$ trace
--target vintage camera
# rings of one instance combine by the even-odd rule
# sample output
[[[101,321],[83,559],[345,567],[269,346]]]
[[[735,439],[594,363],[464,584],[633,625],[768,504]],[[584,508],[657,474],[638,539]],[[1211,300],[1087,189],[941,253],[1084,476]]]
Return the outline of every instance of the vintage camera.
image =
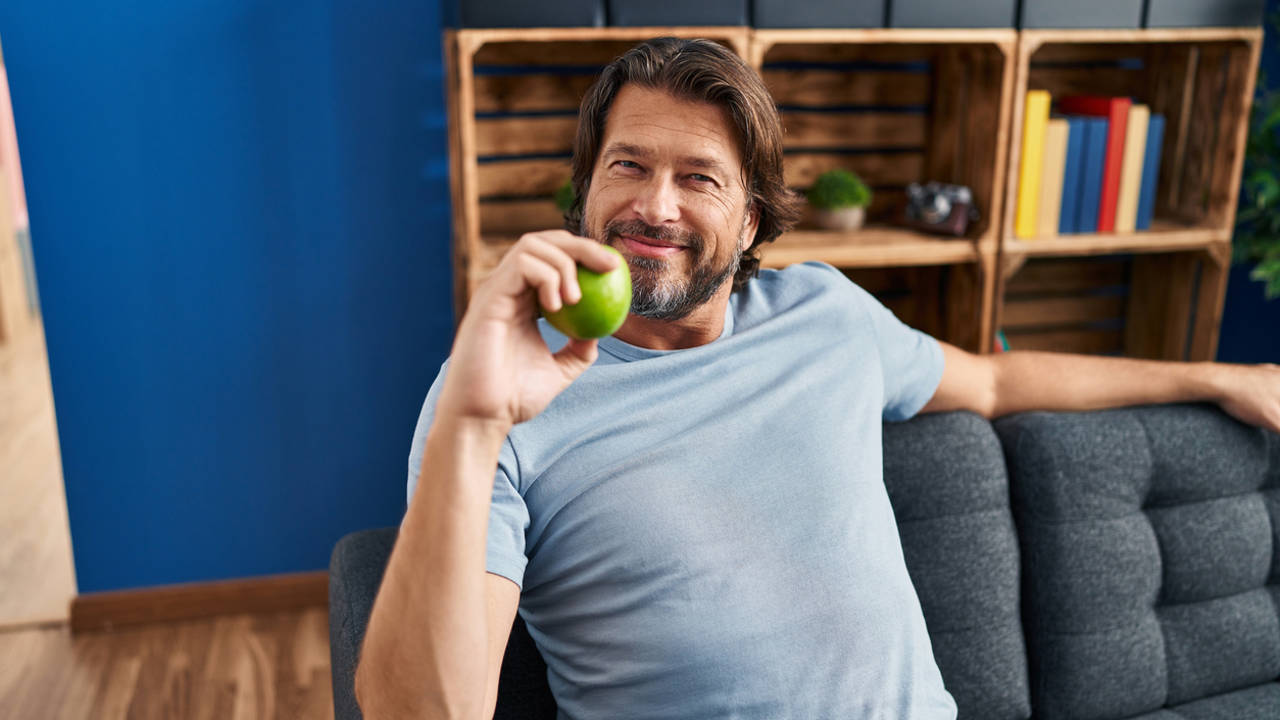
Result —
[[[966,234],[969,223],[977,221],[980,215],[973,203],[971,190],[965,186],[931,182],[923,185],[912,183],[907,188],[907,204],[905,210],[905,221],[908,226],[924,232],[962,237]]]

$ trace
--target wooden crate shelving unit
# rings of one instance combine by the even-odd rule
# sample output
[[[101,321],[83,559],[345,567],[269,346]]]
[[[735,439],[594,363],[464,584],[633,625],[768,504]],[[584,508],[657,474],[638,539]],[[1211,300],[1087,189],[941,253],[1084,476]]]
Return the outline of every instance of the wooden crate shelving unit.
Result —
[[[1165,359],[1209,360],[1214,357],[1231,253],[1231,240],[1250,110],[1262,38],[1260,27],[1162,30],[1031,30],[1020,32],[1000,267],[994,305],[996,327],[1004,327],[1013,347],[1102,353]],[[1154,222],[1150,230],[1123,234],[1081,234],[1018,240],[1013,233],[1024,106],[1027,89],[1047,89],[1055,99],[1068,94],[1129,95],[1167,118]],[[1016,276],[1026,266],[1038,282],[1020,281]],[[1124,266],[1123,284],[1114,283],[1116,262]],[[1081,262],[1103,256],[1112,257],[1111,264]],[[1116,287],[1123,289],[1123,302],[1116,302]]]
[[[836,29],[832,30],[759,30],[752,32],[750,61],[764,79],[779,106],[785,130],[787,181],[793,187],[806,189],[821,172],[838,167],[852,168],[876,190],[867,228],[854,232],[821,231],[805,223],[764,249],[763,265],[776,268],[806,260],[820,260],[841,268],[913,326],[974,352],[991,346],[991,299],[994,293],[1012,81],[1017,35],[1011,30]],[[964,239],[948,239],[900,227],[906,184],[931,180],[970,186],[981,216]],[[885,273],[887,268],[910,268],[907,272]]]
[[[869,228],[853,233],[826,231],[804,224],[764,250],[766,268],[817,259],[841,268],[916,327],[971,350],[988,351],[995,328],[1007,327],[1016,347],[1171,358],[1208,359],[1216,347],[1249,111],[1261,41],[1261,29],[1096,30],[755,30],[731,27],[458,30],[446,33],[454,226],[455,306],[460,316],[471,292],[521,232],[563,225],[550,195],[567,178],[578,103],[601,66],[639,41],[659,35],[711,38],[731,48],[761,72],[783,112],[789,185],[803,190],[825,169],[850,166],[877,188]],[[1131,95],[1168,119],[1156,216],[1152,230],[1140,233],[1076,235],[1020,241],[1012,233],[1023,102],[1028,87],[1047,89],[1056,96],[1072,93]],[[938,180],[970,186],[982,217],[965,239],[949,240],[894,226],[908,181]]]

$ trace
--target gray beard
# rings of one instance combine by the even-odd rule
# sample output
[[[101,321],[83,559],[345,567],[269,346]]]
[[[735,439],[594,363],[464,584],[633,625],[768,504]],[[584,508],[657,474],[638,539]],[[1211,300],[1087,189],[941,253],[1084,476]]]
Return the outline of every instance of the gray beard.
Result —
[[[683,319],[699,307],[709,301],[727,280],[735,275],[739,266],[742,252],[736,248],[734,254],[724,266],[718,269],[704,263],[696,267],[688,281],[683,283],[665,276],[666,263],[659,259],[638,257],[631,259],[631,266],[633,293],[631,312],[645,318],[670,322]]]
[[[691,277],[684,284],[668,276],[669,266],[667,262],[656,258],[632,257],[629,262],[632,284],[631,313],[648,319],[671,322],[683,319],[712,298],[725,282],[734,276],[739,268],[742,254],[741,246],[735,245],[734,253],[724,266],[717,268],[708,263],[700,263],[694,267]],[[691,250],[700,254],[704,244],[699,237],[691,243]],[[610,231],[606,225],[603,238],[595,238],[605,244],[609,244]],[[585,216],[581,223],[579,235],[587,236]]]

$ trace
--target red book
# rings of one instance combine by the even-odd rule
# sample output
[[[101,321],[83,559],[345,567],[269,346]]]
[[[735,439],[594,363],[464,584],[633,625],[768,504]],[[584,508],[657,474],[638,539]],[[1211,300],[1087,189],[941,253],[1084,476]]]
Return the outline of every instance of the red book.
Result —
[[[1126,97],[1084,96],[1063,97],[1058,104],[1060,113],[1104,117],[1108,119],[1108,138],[1106,150],[1102,191],[1099,207],[1098,232],[1114,232],[1128,117],[1132,100]]]

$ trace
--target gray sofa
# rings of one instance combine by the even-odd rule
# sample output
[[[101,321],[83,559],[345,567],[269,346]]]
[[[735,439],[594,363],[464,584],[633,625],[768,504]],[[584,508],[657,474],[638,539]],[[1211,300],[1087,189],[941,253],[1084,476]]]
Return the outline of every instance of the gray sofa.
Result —
[[[1280,436],[1240,424],[1210,405],[1169,405],[1075,414],[1027,413],[989,422],[969,412],[921,416],[909,422],[884,425],[885,480],[895,510],[908,567],[920,597],[940,670],[965,719],[1278,720],[1280,707]],[[330,567],[330,633],[336,719],[360,718],[352,688],[357,651],[396,529],[357,532],[339,541]],[[517,619],[503,666],[496,718],[555,718],[555,705],[546,684],[544,665],[521,620]]]

